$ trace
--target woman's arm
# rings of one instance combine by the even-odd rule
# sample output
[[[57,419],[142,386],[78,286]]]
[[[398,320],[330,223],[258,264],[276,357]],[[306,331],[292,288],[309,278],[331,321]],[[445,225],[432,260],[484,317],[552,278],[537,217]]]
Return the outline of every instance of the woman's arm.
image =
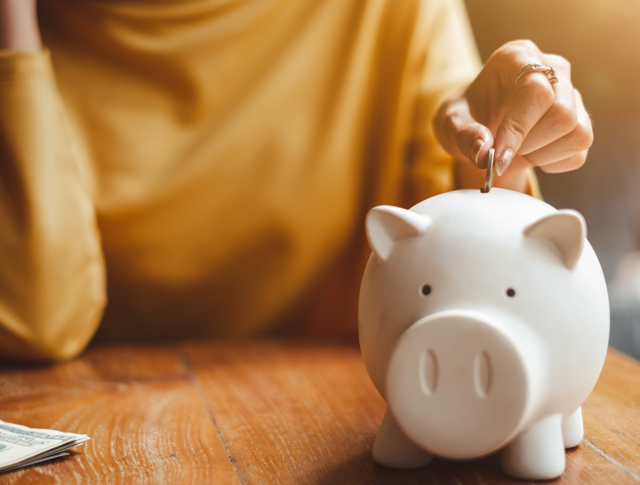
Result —
[[[35,51],[40,50],[42,46],[36,13],[36,4],[35,0],[0,0],[0,50],[28,51]]]
[[[41,49],[34,0],[0,0],[0,360],[58,360],[73,357],[83,350],[97,328],[105,303],[105,271],[93,203],[81,175],[80,166],[85,162],[74,149],[74,134],[66,119],[60,95],[57,89],[48,52]]]
[[[74,133],[67,121],[53,75],[53,69],[46,51],[28,52],[0,51],[0,360],[59,360],[73,357],[83,350],[97,328],[105,302],[105,272],[94,206],[82,176],[81,166],[86,163],[74,149]]]

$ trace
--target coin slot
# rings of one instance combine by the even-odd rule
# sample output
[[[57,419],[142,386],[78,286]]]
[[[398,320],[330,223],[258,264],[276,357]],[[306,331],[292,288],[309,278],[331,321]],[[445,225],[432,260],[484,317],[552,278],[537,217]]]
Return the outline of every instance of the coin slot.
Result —
[[[438,381],[438,362],[435,354],[431,349],[422,351],[420,356],[419,369],[419,373],[420,381],[423,392],[426,396],[432,395],[436,389]]]

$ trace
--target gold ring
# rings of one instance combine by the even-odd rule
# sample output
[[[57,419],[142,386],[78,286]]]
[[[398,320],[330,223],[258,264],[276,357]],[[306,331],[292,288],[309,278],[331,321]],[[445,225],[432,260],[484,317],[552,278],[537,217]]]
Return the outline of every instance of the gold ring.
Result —
[[[541,64],[532,63],[524,66],[519,72],[514,82],[514,86],[522,76],[534,72],[540,72],[544,74],[547,78],[551,84],[557,83],[558,79],[556,75],[556,72],[553,66],[549,67],[545,66]]]

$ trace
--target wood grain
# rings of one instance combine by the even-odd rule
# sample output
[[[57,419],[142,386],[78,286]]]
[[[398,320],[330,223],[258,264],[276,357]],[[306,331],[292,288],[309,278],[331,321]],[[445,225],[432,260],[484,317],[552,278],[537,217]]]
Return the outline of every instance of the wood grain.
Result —
[[[610,348],[607,358],[607,362],[594,391],[583,407],[585,414],[585,438],[613,459],[632,471],[640,482],[640,363]]]
[[[0,370],[0,419],[32,427],[58,429],[64,431],[87,434],[93,439],[76,449],[74,456],[21,470],[0,475],[0,484],[38,484],[137,483],[208,483],[235,484],[239,483],[202,396],[191,379],[179,349],[170,347],[134,347],[112,348],[107,347],[89,350],[84,356],[73,362],[49,368],[7,369]]]
[[[293,483],[310,484],[391,484],[419,483],[440,484],[520,484],[524,482],[508,479],[501,471],[497,456],[471,462],[452,462],[437,460],[423,469],[411,471],[396,471],[375,465],[371,457],[371,448],[386,405],[371,384],[356,348],[293,343],[265,342],[233,344],[212,343],[189,345],[187,350],[194,372],[201,383],[224,440],[243,484]],[[633,471],[618,462],[591,442],[568,452],[566,473],[556,482],[574,484],[639,483]],[[636,363],[633,369],[640,380],[640,366]]]
[[[0,368],[0,419],[27,425],[88,434],[93,438],[69,458],[0,475],[0,484],[84,483],[109,484],[209,483],[224,484],[432,484],[525,484],[508,478],[501,472],[498,456],[470,462],[435,461],[421,470],[399,471],[377,466],[371,458],[371,448],[386,405],[370,382],[356,347],[332,344],[273,341],[256,342],[211,342],[183,345],[111,347],[92,348],[76,361],[54,367]],[[640,364],[611,350],[600,381],[583,408],[587,438],[579,447],[567,453],[567,470],[559,480],[541,483],[596,484],[640,484]]]

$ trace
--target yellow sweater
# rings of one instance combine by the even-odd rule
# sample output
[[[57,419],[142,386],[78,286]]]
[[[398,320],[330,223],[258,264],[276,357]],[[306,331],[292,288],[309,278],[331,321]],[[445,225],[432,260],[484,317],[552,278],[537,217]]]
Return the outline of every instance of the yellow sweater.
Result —
[[[363,260],[363,218],[368,208],[381,203],[406,205],[452,188],[451,160],[435,143],[430,121],[437,104],[451,90],[473,78],[480,66],[461,0],[39,0],[39,21],[46,49],[43,53],[0,52],[0,357],[20,360],[69,358],[82,350],[97,330],[102,340],[251,335],[288,319],[315,332],[354,333],[359,270]]]

